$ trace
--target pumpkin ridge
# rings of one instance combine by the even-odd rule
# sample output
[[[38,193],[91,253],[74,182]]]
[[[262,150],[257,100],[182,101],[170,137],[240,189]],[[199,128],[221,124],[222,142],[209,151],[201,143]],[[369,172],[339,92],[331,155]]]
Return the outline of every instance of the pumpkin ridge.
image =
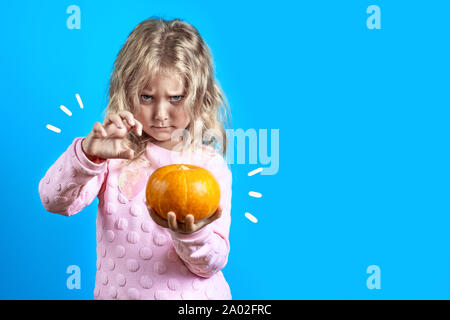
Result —
[[[184,208],[188,208],[188,191],[187,178],[185,173],[183,169],[182,171],[183,177],[184,177],[185,197]],[[184,212],[183,214],[188,214],[190,213],[188,209],[188,212]]]
[[[160,196],[158,198],[158,207],[159,211],[158,212],[167,218],[167,212],[165,215],[162,211],[161,204],[161,199],[163,198],[160,193]],[[165,177],[173,171],[167,171],[161,178],[160,176],[160,181],[164,180],[163,179],[163,178],[167,178]]]

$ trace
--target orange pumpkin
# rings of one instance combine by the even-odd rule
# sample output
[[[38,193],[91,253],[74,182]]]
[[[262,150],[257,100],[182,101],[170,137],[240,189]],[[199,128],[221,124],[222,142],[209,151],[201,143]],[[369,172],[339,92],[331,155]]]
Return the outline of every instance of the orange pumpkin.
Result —
[[[194,216],[194,221],[206,218],[214,214],[218,207],[220,199],[220,188],[218,183],[214,176],[207,170],[197,166],[186,164],[174,164],[161,167],[155,170],[148,180],[146,188],[146,196],[147,204],[162,218],[167,219],[167,213],[172,211],[177,215],[177,220],[183,222],[186,215],[191,214]]]

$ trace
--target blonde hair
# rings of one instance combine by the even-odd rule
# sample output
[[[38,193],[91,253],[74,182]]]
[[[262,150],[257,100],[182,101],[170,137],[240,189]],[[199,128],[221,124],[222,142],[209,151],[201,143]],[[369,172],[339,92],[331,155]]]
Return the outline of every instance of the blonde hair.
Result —
[[[169,20],[152,17],[138,24],[131,33],[118,54],[114,63],[114,68],[109,83],[109,102],[107,107],[104,111],[104,116],[111,112],[129,111],[135,115],[140,102],[140,95],[142,90],[151,78],[161,72],[172,71],[185,82],[185,100],[186,110],[191,120],[188,129],[191,137],[195,136],[193,122],[196,126],[200,125],[202,137],[207,130],[218,133],[222,141],[218,141],[213,136],[201,143],[216,149],[220,147],[222,155],[226,154],[228,142],[224,125],[231,121],[228,104],[224,94],[215,78],[212,57],[209,47],[204,41],[196,28],[190,24],[179,19]],[[134,132],[130,132],[125,140],[125,144],[134,151],[135,156],[128,163],[135,161],[144,153],[148,141],[153,141],[152,137],[143,132],[141,137],[137,136]]]

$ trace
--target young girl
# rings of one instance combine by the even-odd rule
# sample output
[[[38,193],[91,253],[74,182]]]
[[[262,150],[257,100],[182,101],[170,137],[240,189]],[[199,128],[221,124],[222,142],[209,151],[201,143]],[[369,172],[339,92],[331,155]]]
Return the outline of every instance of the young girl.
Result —
[[[168,21],[163,19],[151,18],[139,24],[131,33],[117,56],[110,82],[109,102],[103,124],[96,122],[88,136],[77,138],[50,168],[39,184],[39,191],[42,202],[47,211],[68,216],[76,214],[98,197],[99,201],[97,220],[97,269],[94,294],[94,299],[231,299],[230,289],[221,271],[226,265],[230,248],[229,239],[232,175],[223,157],[227,143],[223,121],[226,108],[225,97],[215,79],[210,50],[196,29],[191,25],[178,19]],[[190,214],[182,221],[176,221],[174,212],[169,212],[167,220],[161,218],[146,204],[145,189],[148,178],[156,168],[174,163],[188,163],[206,168],[215,176],[220,186],[221,198],[219,207],[212,217],[195,222]],[[201,143],[192,139],[195,130],[202,133],[215,132],[216,136],[203,134]],[[216,150],[221,141],[222,154]]]

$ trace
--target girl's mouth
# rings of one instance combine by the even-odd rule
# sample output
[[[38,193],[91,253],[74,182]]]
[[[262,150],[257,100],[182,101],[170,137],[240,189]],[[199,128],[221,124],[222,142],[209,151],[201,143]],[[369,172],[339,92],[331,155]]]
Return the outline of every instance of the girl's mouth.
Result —
[[[156,130],[162,131],[167,130],[171,128],[171,126],[167,126],[163,127],[153,126],[152,128]]]

